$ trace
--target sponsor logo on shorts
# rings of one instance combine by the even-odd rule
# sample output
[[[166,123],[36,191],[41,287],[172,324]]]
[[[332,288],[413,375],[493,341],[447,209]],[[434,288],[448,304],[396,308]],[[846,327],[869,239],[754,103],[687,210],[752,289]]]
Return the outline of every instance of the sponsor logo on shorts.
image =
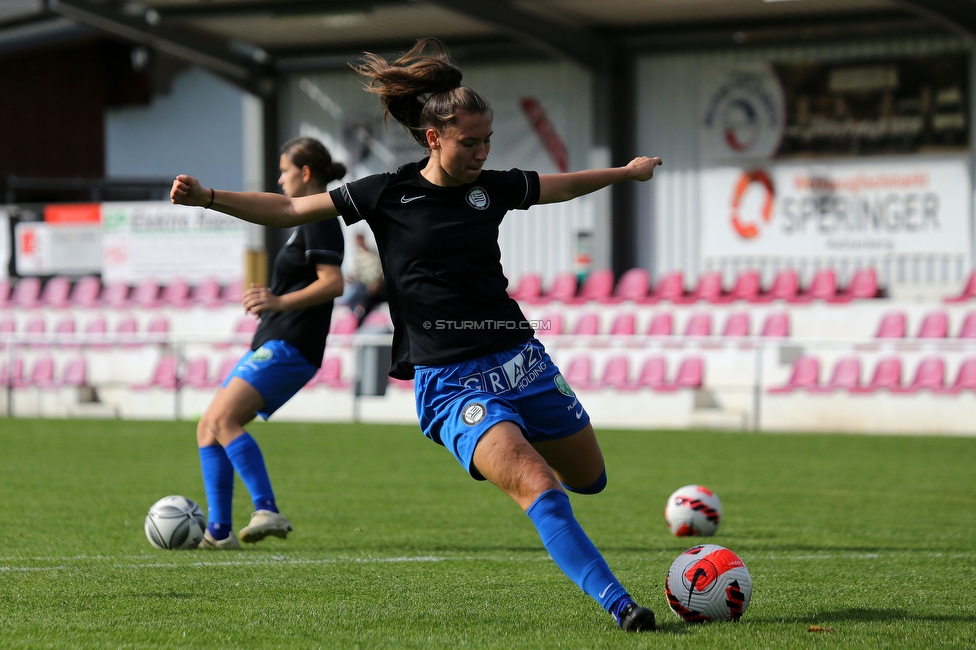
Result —
[[[544,360],[541,348],[528,342],[516,355],[501,365],[460,378],[460,382],[465,388],[502,394],[514,389],[518,391],[522,391],[545,371],[548,365]]]
[[[568,383],[561,374],[557,374],[555,378],[554,377],[554,382],[559,392],[568,397],[575,397],[575,393],[571,388]]]
[[[273,357],[273,352],[272,350],[262,346],[255,351],[250,358],[251,361],[259,362],[268,360]]]
[[[489,205],[489,199],[485,190],[481,186],[476,186],[469,190],[466,196],[467,203],[472,207],[478,210],[485,210]]]
[[[486,412],[485,404],[477,402],[466,405],[462,412],[462,419],[465,424],[472,426],[481,422],[485,418]]]

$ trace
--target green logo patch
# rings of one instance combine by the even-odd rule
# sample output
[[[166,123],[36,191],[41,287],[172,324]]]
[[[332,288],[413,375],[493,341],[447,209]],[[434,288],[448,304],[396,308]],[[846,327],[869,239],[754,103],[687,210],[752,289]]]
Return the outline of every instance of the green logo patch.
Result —
[[[576,397],[574,392],[566,381],[561,374],[557,374],[555,378],[554,377],[554,382],[559,392],[568,397]]]
[[[265,361],[271,359],[273,356],[273,352],[269,349],[262,346],[252,354],[251,361]]]

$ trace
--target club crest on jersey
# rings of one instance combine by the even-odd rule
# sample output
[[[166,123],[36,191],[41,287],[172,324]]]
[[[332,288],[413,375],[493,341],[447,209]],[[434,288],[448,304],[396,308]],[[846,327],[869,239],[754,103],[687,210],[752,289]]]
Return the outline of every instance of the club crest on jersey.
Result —
[[[479,402],[475,402],[465,406],[462,412],[462,419],[465,424],[472,426],[479,423],[485,418],[486,412],[486,408],[484,404]]]
[[[485,190],[481,186],[476,186],[469,190],[466,196],[467,203],[472,207],[478,210],[485,210],[489,205],[489,199]]]
[[[269,349],[262,346],[257,349],[251,356],[250,360],[257,362],[269,360],[273,357],[273,351]]]
[[[559,392],[568,397],[575,397],[575,393],[571,388],[568,383],[561,374],[557,374],[554,380],[555,385]]]

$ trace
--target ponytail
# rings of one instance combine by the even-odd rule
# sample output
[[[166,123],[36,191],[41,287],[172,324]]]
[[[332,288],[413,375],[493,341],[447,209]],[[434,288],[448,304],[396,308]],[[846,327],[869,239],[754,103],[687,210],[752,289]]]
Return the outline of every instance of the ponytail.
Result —
[[[334,160],[324,145],[318,140],[308,137],[297,137],[285,143],[281,149],[281,153],[287,156],[295,166],[300,169],[306,166],[310,169],[313,179],[319,183],[323,188],[330,182],[340,179],[345,176],[347,169],[343,163]]]

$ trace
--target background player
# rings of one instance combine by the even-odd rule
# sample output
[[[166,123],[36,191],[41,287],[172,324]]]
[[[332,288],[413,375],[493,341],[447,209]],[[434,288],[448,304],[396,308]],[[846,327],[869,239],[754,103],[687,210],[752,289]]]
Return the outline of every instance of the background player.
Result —
[[[232,503],[235,469],[250,493],[255,509],[247,526],[240,531],[240,540],[254,543],[269,535],[285,538],[293,525],[279,513],[261,449],[243,427],[257,415],[267,419],[313,377],[322,361],[335,298],[343,292],[342,264],[344,244],[340,223],[332,220],[299,225],[275,258],[270,288],[253,284],[245,292],[242,300],[245,310],[261,319],[248,351],[225,380],[197,425],[197,439],[208,506],[208,528],[199,547],[210,549],[235,549],[241,547],[232,529]],[[346,175],[345,165],[335,161],[319,141],[304,137],[291,140],[281,148],[279,182],[286,197],[302,197],[324,192],[328,183]]]

